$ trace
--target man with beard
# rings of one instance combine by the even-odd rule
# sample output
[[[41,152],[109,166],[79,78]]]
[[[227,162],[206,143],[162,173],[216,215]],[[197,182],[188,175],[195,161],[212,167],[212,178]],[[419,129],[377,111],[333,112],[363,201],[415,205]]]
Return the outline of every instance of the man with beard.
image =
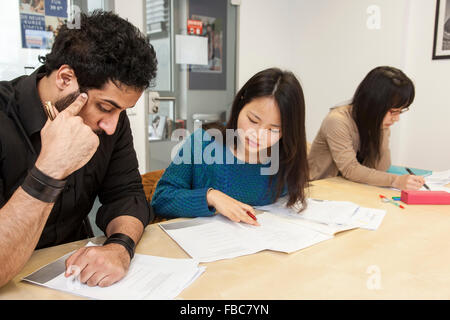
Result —
[[[155,51],[141,32],[127,21],[112,13],[97,11],[88,16],[82,14],[80,28],[74,29],[63,25],[55,39],[51,52],[45,56],[44,64],[31,75],[0,83],[0,286],[4,285],[21,270],[35,249],[62,244],[87,237],[84,220],[90,211],[97,195],[102,205],[97,213],[96,223],[108,238],[103,246],[82,248],[66,260],[66,276],[70,276],[70,270],[80,270],[80,281],[91,286],[109,286],[124,277],[145,227],[154,217],[144,195],[129,123],[125,110],[132,108],[156,75],[156,60]]]

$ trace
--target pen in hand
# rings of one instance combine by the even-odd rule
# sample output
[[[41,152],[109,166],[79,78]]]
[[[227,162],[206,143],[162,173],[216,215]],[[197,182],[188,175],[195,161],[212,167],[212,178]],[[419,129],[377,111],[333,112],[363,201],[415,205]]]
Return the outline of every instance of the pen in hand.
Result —
[[[412,170],[406,167],[405,168],[406,170],[409,174],[414,175],[415,175],[412,171]],[[426,189],[430,191],[430,189],[425,182],[423,186],[426,188]]]
[[[255,215],[250,212],[251,211],[246,210],[247,215],[251,217],[255,222],[256,220],[257,225],[259,225],[259,222],[258,224],[257,219]]]
[[[44,110],[49,120],[50,119],[52,122],[55,118],[55,117],[53,113],[53,107],[50,101],[48,101],[43,105],[44,109]]]

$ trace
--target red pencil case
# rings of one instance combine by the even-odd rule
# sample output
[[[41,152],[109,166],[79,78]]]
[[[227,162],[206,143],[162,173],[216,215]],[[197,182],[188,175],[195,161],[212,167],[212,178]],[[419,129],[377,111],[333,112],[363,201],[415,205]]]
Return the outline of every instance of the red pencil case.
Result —
[[[419,204],[450,205],[450,193],[443,191],[426,191],[406,190],[402,190],[401,195],[401,201],[407,204]]]

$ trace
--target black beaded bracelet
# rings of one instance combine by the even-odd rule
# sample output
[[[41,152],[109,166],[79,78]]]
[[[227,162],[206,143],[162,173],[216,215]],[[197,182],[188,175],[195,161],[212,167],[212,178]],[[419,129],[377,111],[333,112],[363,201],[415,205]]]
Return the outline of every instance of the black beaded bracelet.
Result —
[[[22,189],[30,195],[35,198],[44,202],[51,203],[55,202],[60,194],[63,190],[67,180],[59,180],[49,177],[34,166],[29,172],[22,185]]]
[[[133,258],[136,245],[133,239],[126,235],[127,234],[119,233],[115,233],[108,237],[108,239],[102,245],[106,245],[110,243],[114,243],[119,244],[125,247],[130,256],[130,262]]]

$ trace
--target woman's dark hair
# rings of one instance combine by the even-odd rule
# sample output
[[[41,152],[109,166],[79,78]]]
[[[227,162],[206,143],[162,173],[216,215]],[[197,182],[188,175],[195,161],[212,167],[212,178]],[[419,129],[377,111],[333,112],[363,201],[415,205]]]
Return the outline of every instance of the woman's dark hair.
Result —
[[[370,167],[374,167],[380,156],[380,149],[382,142],[382,127],[383,119],[390,109],[405,108],[410,106],[414,99],[415,95],[415,89],[411,80],[400,70],[393,67],[381,66],[370,71],[359,85],[354,95],[352,102],[352,116],[358,129],[360,140],[360,147],[356,157],[360,163]]]
[[[287,186],[288,198],[287,206],[291,206],[300,201],[306,208],[305,195],[305,188],[308,182],[309,171],[307,159],[306,146],[305,113],[305,102],[302,88],[299,82],[293,73],[275,68],[271,68],[262,71],[254,75],[239,91],[235,97],[232,106],[230,118],[223,132],[224,137],[226,129],[238,129],[237,124],[239,115],[244,106],[249,103],[254,99],[264,97],[273,97],[279,109],[281,116],[281,128],[282,136],[279,142],[279,170],[277,174],[276,191],[273,200],[278,199],[285,188]]]
[[[66,24],[59,29],[50,53],[46,55],[44,60],[47,76],[65,64],[69,65],[74,71],[81,89],[99,89],[110,80],[117,84],[121,84],[142,90],[148,88],[156,76],[157,62],[155,51],[147,38],[134,26],[114,13],[97,10],[90,15],[80,14],[79,26],[70,27]]]

